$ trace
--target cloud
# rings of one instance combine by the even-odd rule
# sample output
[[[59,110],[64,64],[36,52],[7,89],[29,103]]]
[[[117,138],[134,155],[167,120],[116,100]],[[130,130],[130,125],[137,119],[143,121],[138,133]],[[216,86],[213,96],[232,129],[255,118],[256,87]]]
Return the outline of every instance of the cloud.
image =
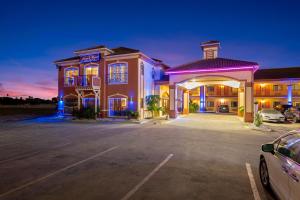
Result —
[[[11,59],[7,61],[0,63],[0,69],[4,69],[0,75],[1,84],[0,91],[0,95],[5,96],[8,94],[11,96],[31,96],[43,98],[51,98],[57,96],[57,81],[55,81],[57,74],[55,66],[47,59],[31,59],[23,61]]]

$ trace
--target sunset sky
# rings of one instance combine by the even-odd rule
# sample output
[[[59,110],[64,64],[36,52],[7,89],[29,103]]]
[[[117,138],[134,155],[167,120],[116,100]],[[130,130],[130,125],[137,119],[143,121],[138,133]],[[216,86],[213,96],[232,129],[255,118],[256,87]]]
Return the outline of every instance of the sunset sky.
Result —
[[[200,42],[211,40],[221,40],[221,57],[249,60],[258,62],[262,68],[300,66],[300,44],[299,40],[300,30],[299,22],[300,16],[300,3],[296,1],[210,1],[164,1],[160,0],[144,1],[88,1],[60,1],[56,0],[48,1],[21,1],[7,0],[1,2],[0,13],[0,95],[21,96],[19,95],[47,98],[57,97],[57,70],[52,61],[72,56],[74,50],[102,44],[110,48],[122,46],[139,49],[149,56],[161,59],[171,66],[193,61],[201,58]]]

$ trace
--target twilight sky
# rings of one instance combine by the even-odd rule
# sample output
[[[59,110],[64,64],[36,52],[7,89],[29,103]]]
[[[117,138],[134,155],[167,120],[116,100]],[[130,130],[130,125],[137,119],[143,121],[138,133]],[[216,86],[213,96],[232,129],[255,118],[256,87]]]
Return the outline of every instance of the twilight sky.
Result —
[[[299,40],[300,30],[299,22],[300,16],[300,1],[275,1],[253,0],[249,1],[217,0],[211,1],[169,0],[153,0],[149,1],[137,0],[90,1],[36,0],[3,0],[0,7],[0,95],[17,96],[21,95],[48,98],[57,96],[57,72],[53,61],[59,59],[72,56],[74,50],[100,44],[110,47],[124,46],[139,49],[149,56],[161,59],[172,66],[199,59],[203,56],[200,50],[200,42],[211,40],[220,40],[222,48],[220,53],[221,57],[249,60],[258,62],[262,68],[300,66],[300,44]]]

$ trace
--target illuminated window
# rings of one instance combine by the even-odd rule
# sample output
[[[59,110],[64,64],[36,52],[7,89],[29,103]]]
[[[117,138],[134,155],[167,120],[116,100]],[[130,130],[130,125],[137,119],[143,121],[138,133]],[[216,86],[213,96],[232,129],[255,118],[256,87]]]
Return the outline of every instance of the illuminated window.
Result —
[[[127,98],[110,98],[108,99],[109,105],[109,115],[110,117],[115,116],[124,116],[124,117],[126,116],[127,102]]]
[[[300,84],[294,84],[293,86],[293,90],[300,90]]]
[[[273,91],[278,91],[282,90],[282,86],[278,85],[273,85]]]
[[[110,64],[109,66],[108,83],[111,84],[124,84],[128,82],[128,64],[126,63],[113,63],[115,64]]]
[[[88,76],[98,76],[98,66],[86,66],[85,69],[85,75]]]
[[[64,72],[64,85],[67,86],[74,86],[75,84],[76,78],[79,74],[79,71],[77,67],[68,67],[70,68],[66,68]]]
[[[214,107],[214,101],[208,101],[207,103],[207,107]]]
[[[277,106],[281,104],[280,102],[276,101],[273,102],[273,107],[275,108]]]

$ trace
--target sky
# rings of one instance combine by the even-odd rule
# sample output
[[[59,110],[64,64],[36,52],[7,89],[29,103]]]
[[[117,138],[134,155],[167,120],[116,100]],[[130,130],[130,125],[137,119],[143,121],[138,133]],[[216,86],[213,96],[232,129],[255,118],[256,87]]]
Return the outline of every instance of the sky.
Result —
[[[300,1],[276,0],[269,1],[259,0],[244,1],[224,0],[205,1],[175,0],[153,0],[149,1],[137,0],[85,1],[41,0],[2,0],[0,10],[0,95],[21,96],[31,96],[43,98],[51,98],[57,96],[57,70],[52,61],[73,56],[74,50],[102,44],[110,48],[124,46],[141,50],[146,55],[160,59],[171,66],[174,66],[203,58],[199,43],[210,40],[219,40],[221,44],[220,57],[246,60],[258,62],[261,68],[267,68],[300,66],[300,44],[299,40],[300,30],[299,22],[300,16]]]

